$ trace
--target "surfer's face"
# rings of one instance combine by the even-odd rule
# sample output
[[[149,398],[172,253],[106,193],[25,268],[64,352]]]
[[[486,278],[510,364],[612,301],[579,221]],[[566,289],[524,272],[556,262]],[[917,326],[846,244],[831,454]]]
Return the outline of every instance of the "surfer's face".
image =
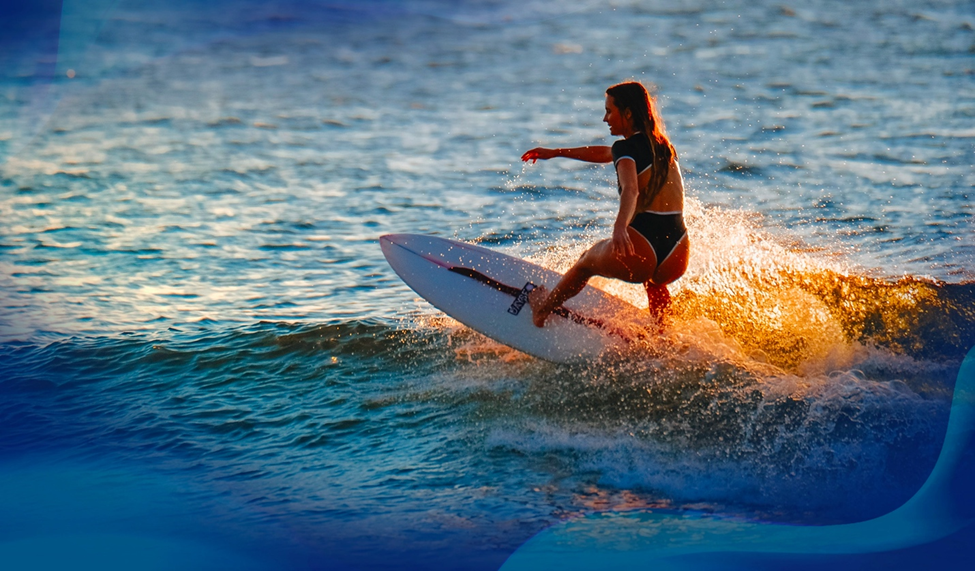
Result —
[[[613,97],[606,94],[605,113],[603,121],[608,124],[611,135],[622,136],[628,136],[632,134],[632,122],[629,118],[629,112],[624,116],[620,111],[616,105]]]

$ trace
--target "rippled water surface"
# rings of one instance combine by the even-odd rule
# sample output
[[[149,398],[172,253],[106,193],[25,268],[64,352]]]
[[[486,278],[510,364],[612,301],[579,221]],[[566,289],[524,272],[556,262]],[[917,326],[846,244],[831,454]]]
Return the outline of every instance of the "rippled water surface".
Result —
[[[21,525],[0,521],[0,553],[30,561],[48,536],[98,549],[129,533],[154,548],[264,568],[495,568],[529,536],[559,519],[599,509],[691,506],[786,522],[829,523],[868,518],[898,506],[924,481],[940,449],[955,371],[975,338],[975,227],[972,207],[975,17],[968,2],[542,2],[154,3],[125,0],[45,10],[9,12],[22,25],[0,42],[0,423],[4,485],[26,490],[2,507],[25,514]],[[522,165],[517,158],[532,145],[609,144],[602,114],[604,88],[628,77],[653,83],[685,177],[692,256],[689,272],[675,285],[671,327],[658,339],[591,365],[566,367],[535,360],[472,333],[416,298],[383,261],[377,237],[390,232],[428,233],[477,242],[563,271],[592,240],[607,236],[616,210],[615,176],[609,168],[568,161]],[[645,308],[639,287],[597,280],[596,285]]]

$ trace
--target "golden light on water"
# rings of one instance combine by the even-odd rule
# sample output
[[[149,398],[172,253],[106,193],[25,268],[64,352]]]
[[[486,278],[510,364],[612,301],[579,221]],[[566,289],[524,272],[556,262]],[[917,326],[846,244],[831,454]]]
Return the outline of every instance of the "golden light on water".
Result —
[[[797,373],[813,375],[851,367],[867,345],[878,345],[895,352],[923,353],[931,332],[945,327],[924,327],[924,319],[945,319],[946,312],[961,316],[960,331],[975,321],[970,308],[947,306],[937,283],[910,278],[894,282],[849,271],[835,260],[788,248],[742,214],[714,209],[706,211],[694,203],[691,212],[692,263],[675,296],[672,311],[672,327],[679,329],[684,324],[701,318],[714,322],[724,335],[734,339],[748,357]]]
[[[789,287],[758,276],[743,276],[740,281],[711,282],[699,279],[689,283],[675,299],[673,327],[679,327],[680,322],[703,318],[713,321],[724,334],[736,340],[748,357],[796,372],[817,373],[826,367],[841,367],[849,365],[849,360],[853,355],[853,349],[839,322],[833,316],[828,306],[815,296],[796,287]]]

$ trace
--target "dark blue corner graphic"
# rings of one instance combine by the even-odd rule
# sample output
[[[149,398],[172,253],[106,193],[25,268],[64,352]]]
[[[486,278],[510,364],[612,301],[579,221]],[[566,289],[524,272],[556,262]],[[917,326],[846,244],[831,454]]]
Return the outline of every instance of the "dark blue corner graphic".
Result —
[[[502,567],[503,571],[558,569],[633,568],[661,570],[728,569],[831,569],[949,569],[969,564],[975,544],[975,442],[972,438],[975,427],[975,348],[964,359],[957,377],[945,441],[934,470],[919,491],[901,507],[881,517],[859,523],[825,526],[796,526],[751,521],[697,513],[665,511],[649,511],[595,514],[557,525],[537,535],[515,552]]]

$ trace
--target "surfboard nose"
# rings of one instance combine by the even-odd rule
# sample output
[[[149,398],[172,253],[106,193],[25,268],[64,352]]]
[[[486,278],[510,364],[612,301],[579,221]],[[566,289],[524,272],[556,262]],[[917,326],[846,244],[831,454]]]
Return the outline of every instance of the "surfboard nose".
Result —
[[[395,244],[399,244],[403,243],[406,234],[388,234],[380,236],[380,247],[387,259],[389,258],[389,249]]]
[[[422,239],[424,237],[413,234],[402,233],[400,234],[388,234],[380,236],[380,247],[387,262],[393,269],[396,273],[402,277],[404,271],[409,272],[410,258],[420,255],[414,249],[418,239]]]

